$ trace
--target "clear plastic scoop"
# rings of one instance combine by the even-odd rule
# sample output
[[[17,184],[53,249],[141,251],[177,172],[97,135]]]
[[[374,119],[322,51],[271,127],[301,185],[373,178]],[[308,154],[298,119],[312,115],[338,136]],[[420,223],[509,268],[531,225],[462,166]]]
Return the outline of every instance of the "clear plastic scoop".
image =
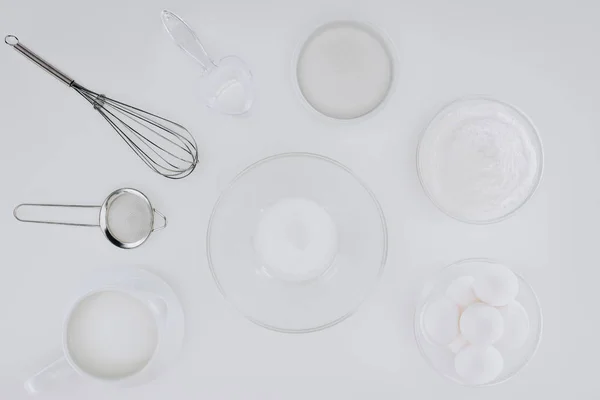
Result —
[[[161,17],[164,26],[175,43],[199,63],[202,68],[206,86],[205,94],[208,107],[212,108],[224,114],[233,115],[240,115],[246,113],[252,105],[254,98],[254,92],[252,82],[252,75],[247,65],[239,58],[235,56],[228,56],[215,63],[208,55],[194,31],[177,15],[167,10],[162,10]]]

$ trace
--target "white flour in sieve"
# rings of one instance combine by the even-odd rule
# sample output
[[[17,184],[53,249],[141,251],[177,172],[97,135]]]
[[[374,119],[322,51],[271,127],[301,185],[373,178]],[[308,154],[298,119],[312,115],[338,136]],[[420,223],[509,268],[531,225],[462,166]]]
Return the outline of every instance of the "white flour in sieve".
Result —
[[[478,222],[487,222],[502,218],[523,204],[534,190],[539,180],[541,164],[541,146],[534,128],[526,117],[508,105],[490,100],[468,100],[450,106],[439,114],[429,127],[422,140],[419,150],[419,168],[422,181],[426,189],[440,207],[450,214],[460,219]]]
[[[149,235],[152,228],[152,209],[144,199],[136,195],[129,193],[123,193],[113,200],[109,205],[107,210],[108,224],[108,228],[112,235],[120,241],[124,243],[134,243],[145,238]]]

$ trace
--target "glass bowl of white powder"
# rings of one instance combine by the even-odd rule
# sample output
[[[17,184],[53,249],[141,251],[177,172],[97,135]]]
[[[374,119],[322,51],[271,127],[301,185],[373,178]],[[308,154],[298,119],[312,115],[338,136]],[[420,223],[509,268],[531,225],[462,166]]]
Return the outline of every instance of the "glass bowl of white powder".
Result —
[[[436,206],[448,215],[464,222],[478,224],[494,223],[505,219],[526,203],[538,187],[543,172],[543,149],[537,130],[527,116],[509,104],[486,98],[473,98],[455,101],[440,111],[425,130],[420,140],[417,152],[417,168],[420,181],[426,193]]]
[[[217,201],[210,219],[207,237],[207,254],[210,268],[216,283],[225,298],[250,320],[266,328],[282,332],[301,333],[316,331],[333,325],[352,315],[379,281],[387,256],[387,230],[384,216],[380,206],[373,194],[348,168],[330,158],[308,153],[287,153],[266,158],[248,167],[237,176]]]

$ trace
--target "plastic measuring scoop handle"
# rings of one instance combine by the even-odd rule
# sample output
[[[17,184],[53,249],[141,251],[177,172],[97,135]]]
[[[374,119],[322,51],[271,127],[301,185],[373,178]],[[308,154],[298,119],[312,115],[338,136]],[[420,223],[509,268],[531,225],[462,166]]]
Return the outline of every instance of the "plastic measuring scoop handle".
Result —
[[[78,376],[76,372],[64,356],[63,356],[37,373],[26,381],[24,385],[27,392],[31,394],[41,393],[47,391],[57,384],[67,381],[71,378]]]
[[[161,19],[165,28],[175,43],[188,54],[196,60],[203,68],[205,72],[211,71],[216,65],[209,57],[194,31],[177,15],[167,10],[163,10],[161,13]]]

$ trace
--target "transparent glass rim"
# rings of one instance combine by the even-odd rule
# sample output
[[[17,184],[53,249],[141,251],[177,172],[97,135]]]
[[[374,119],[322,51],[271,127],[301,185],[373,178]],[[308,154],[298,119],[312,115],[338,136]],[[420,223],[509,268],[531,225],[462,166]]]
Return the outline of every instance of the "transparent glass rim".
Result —
[[[386,219],[381,206],[374,194],[365,183],[346,166],[335,160],[325,156],[317,154],[305,152],[287,152],[266,157],[250,165],[237,174],[220,195],[215,204],[211,213],[207,230],[206,239],[206,249],[208,262],[212,277],[223,298],[227,300],[240,314],[250,321],[261,327],[277,332],[283,333],[298,334],[316,332],[329,328],[347,319],[355,313],[366,299],[374,290],[381,279],[387,260],[388,252],[388,236]],[[215,215],[222,201],[228,193],[231,188],[247,173],[270,161],[289,157],[312,158],[328,162],[342,169],[349,174],[360,184],[370,197],[379,215],[382,229],[382,256],[378,270],[375,284],[365,292],[364,296],[359,301],[356,306],[343,315],[327,323],[313,327],[302,329],[288,329],[271,325],[248,315],[239,308],[234,302],[230,301],[226,292],[220,282],[212,259],[211,250],[211,233]]]
[[[315,115],[327,121],[343,124],[363,121],[372,117],[381,111],[389,101],[396,89],[398,72],[398,56],[395,44],[389,35],[381,28],[370,22],[359,19],[342,17],[328,20],[313,25],[311,29],[306,31],[302,38],[296,45],[291,61],[291,77],[294,91],[302,103],[305,108]],[[369,111],[361,115],[351,118],[336,118],[323,113],[316,109],[305,97],[299,85],[297,69],[300,56],[305,46],[315,33],[331,25],[342,23],[353,24],[362,27],[373,34],[382,42],[389,57],[392,75],[390,84],[385,95],[379,104]]]
[[[544,171],[545,161],[543,144],[537,128],[528,115],[512,104],[495,99],[491,97],[483,96],[465,96],[452,101],[443,106],[434,116],[427,125],[420,135],[416,151],[416,168],[420,184],[427,197],[438,209],[448,216],[461,222],[476,225],[486,225],[500,222],[512,216],[526,204],[527,204],[537,191],[541,183]],[[469,101],[484,101],[496,103],[507,107],[512,110],[525,119],[532,129],[536,143],[539,147],[539,156],[538,169],[536,174],[535,183],[530,192],[517,207],[498,217],[486,220],[477,220],[465,218],[452,212],[440,204],[429,190],[426,185],[423,178],[420,165],[420,154],[423,141],[432,125],[445,111],[458,104]]]
[[[424,299],[418,299],[415,308],[413,319],[413,336],[422,357],[432,369],[442,376],[464,387],[489,387],[504,383],[511,379],[525,368],[535,356],[539,348],[543,331],[543,314],[537,294],[531,286],[522,275],[509,266],[510,270],[518,277],[520,283],[524,285],[530,292],[535,301],[540,321],[540,326],[537,333],[535,346],[521,366],[502,379],[488,383],[477,385],[470,385],[454,377],[441,372],[426,354],[421,344],[420,331],[422,315],[424,310],[423,306],[428,296]],[[453,267],[465,264],[477,262],[492,263],[506,265],[499,260],[488,258],[466,258],[455,262],[446,266],[432,274],[424,283],[435,281],[435,278],[443,272]]]

